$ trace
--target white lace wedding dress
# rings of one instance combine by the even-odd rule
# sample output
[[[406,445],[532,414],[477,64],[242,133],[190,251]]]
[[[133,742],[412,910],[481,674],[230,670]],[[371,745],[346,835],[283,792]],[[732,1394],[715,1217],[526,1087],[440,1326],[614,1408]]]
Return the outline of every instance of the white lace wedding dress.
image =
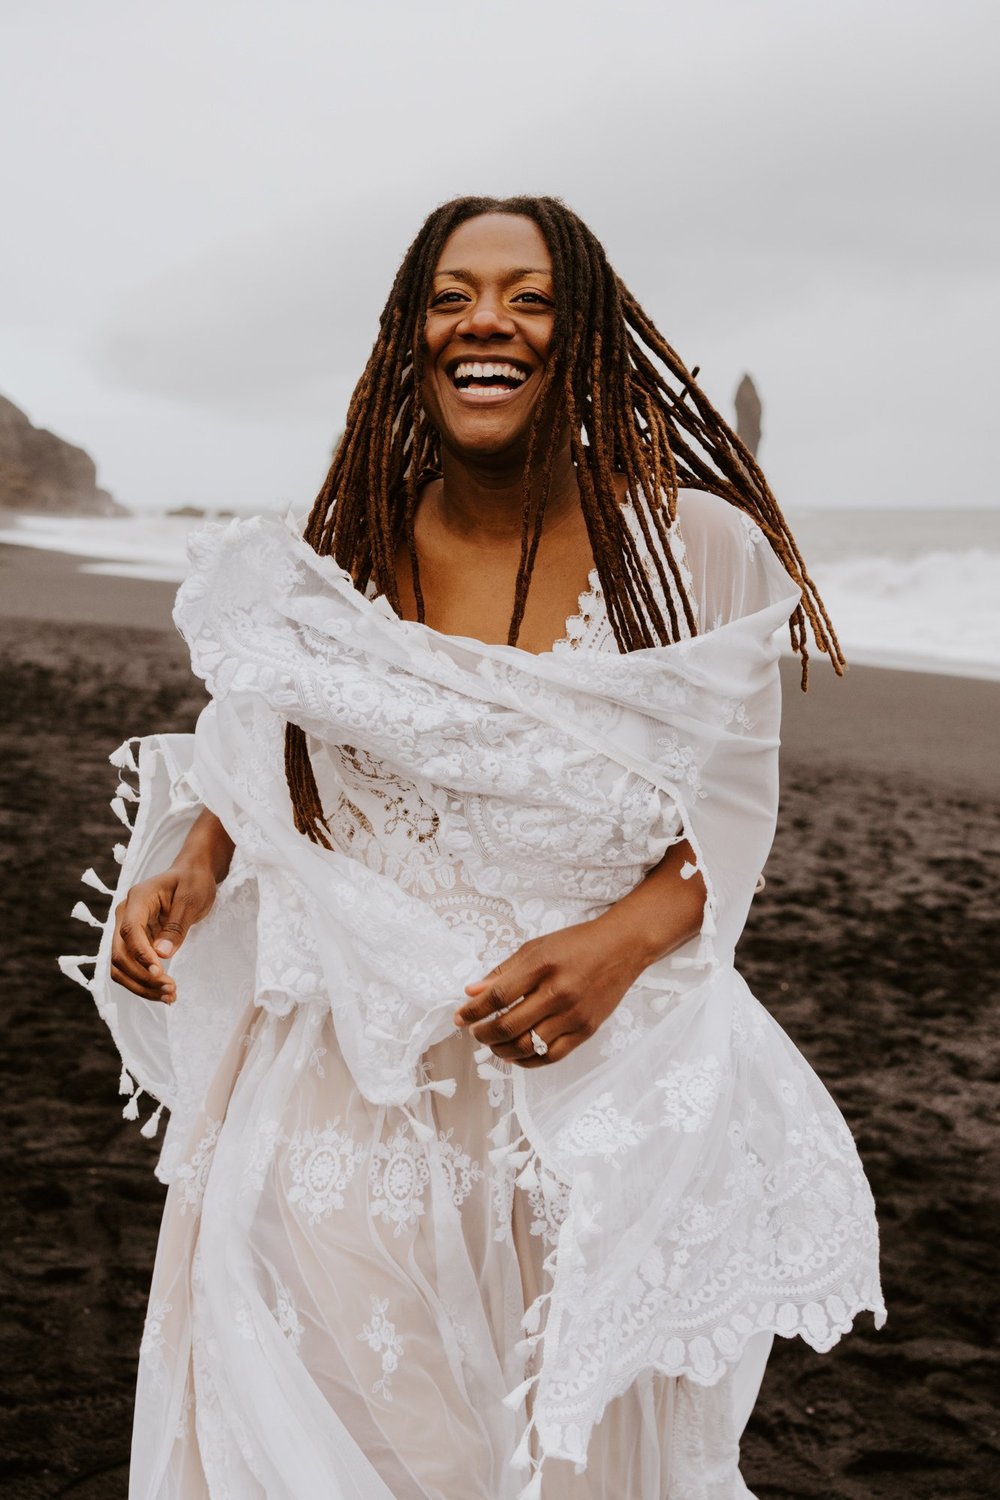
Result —
[[[594,576],[565,640],[541,656],[449,637],[398,618],[280,523],[249,520],[200,532],[175,615],[214,697],[194,736],[158,736],[121,747],[117,812],[136,815],[118,889],[166,866],[200,804],[219,814],[238,846],[215,908],[174,960],[179,1000],[169,1011],[126,994],[107,978],[108,922],[92,980],[78,955],[62,961],[93,993],[121,1048],[130,1118],[147,1092],[172,1110],[159,1172],[170,1183],[141,1350],[130,1500],[636,1500],[730,1500],[748,1494],[738,1471],[739,1444],[775,1331],[828,1349],[862,1307],[883,1318],[873,1203],[845,1123],[817,1077],[732,968],[732,955],[775,825],[778,700],[775,634],[798,598],[757,527],[713,496],[683,494],[673,543],[699,607],[699,635],[672,646],[619,656]],[[513,1072],[449,1022],[464,985],[531,936],[594,916],[632,887],[683,834],[711,893],[700,938],[646,973],[592,1040],[552,1068]],[[288,718],[306,728],[335,848],[324,852],[293,831],[284,780],[281,736]]]

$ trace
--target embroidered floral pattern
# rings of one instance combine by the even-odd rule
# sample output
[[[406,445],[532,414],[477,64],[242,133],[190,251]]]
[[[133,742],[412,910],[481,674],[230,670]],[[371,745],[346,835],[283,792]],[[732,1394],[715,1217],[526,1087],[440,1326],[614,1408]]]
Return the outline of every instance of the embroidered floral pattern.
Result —
[[[397,1334],[395,1324],[386,1317],[389,1306],[389,1298],[380,1298],[372,1294],[371,1299],[372,1318],[363,1327],[358,1337],[375,1352],[381,1354],[381,1374],[371,1387],[373,1394],[380,1395],[389,1403],[393,1399],[390,1384],[391,1377],[398,1367],[403,1350],[402,1342]]]
[[[240,1337],[249,1342],[257,1342],[257,1334],[249,1304],[244,1302],[237,1307],[234,1317]]]
[[[242,1187],[248,1191],[259,1192],[263,1189],[266,1178],[278,1147],[283,1138],[279,1120],[272,1118],[266,1118],[260,1121],[253,1138],[252,1148],[244,1169]]]
[[[765,540],[764,531],[746,512],[738,511],[739,519],[743,529],[745,546],[747,551],[747,555],[752,558],[755,551]]]
[[[610,1161],[619,1154],[638,1144],[646,1134],[646,1128],[618,1110],[610,1092],[606,1092],[556,1136],[556,1149],[570,1157],[598,1156]]]
[[[139,1359],[149,1359],[161,1352],[164,1346],[163,1325],[168,1315],[172,1310],[172,1305],[165,1301],[156,1301],[150,1303],[139,1348]]]
[[[569,1185],[544,1168],[538,1172],[538,1185],[527,1190],[528,1199],[532,1214],[530,1229],[531,1236],[541,1236],[546,1245],[552,1245],[557,1241],[559,1229],[565,1219],[568,1210],[570,1190]]]
[[[601,1055],[608,1058],[624,1051],[639,1041],[647,1028],[639,1021],[632,1006],[626,1001],[622,1001],[615,1009],[602,1027],[600,1033],[602,1039],[600,1049]]]
[[[438,1157],[448,1185],[452,1200],[456,1207],[460,1207],[468,1197],[475,1183],[483,1179],[484,1169],[456,1144],[452,1143],[453,1127],[446,1132],[439,1134],[437,1146]]]
[[[502,1161],[492,1169],[491,1194],[495,1224],[493,1237],[496,1243],[513,1244],[512,1219],[516,1171],[507,1162]]]
[[[200,1209],[206,1186],[214,1152],[221,1128],[221,1121],[208,1119],[204,1132],[187,1162],[176,1169],[175,1178],[179,1185],[178,1190],[183,1213],[189,1209],[197,1213]]]
[[[663,1123],[672,1129],[687,1133],[698,1132],[705,1128],[715,1109],[723,1083],[724,1071],[718,1058],[712,1054],[696,1061],[671,1064],[666,1077],[656,1080],[657,1087],[663,1090]]]
[[[339,1117],[328,1123],[322,1131],[297,1131],[288,1140],[288,1159],[293,1185],[288,1194],[288,1200],[314,1225],[344,1206],[344,1191],[352,1179],[364,1153],[349,1135],[338,1129]]]
[[[273,1314],[278,1326],[296,1353],[298,1353],[304,1330],[290,1293],[285,1285],[276,1277],[275,1282],[275,1303]]]
[[[397,1238],[404,1229],[413,1225],[424,1212],[423,1194],[430,1175],[424,1148],[405,1127],[398,1127],[387,1141],[377,1142],[372,1149],[368,1175],[369,1205],[371,1213],[393,1227],[393,1233]]]

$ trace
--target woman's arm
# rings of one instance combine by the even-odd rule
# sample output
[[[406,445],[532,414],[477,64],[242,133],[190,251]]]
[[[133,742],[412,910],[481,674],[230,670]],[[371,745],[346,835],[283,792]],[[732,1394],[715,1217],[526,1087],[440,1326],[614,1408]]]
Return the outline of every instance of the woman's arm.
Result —
[[[684,839],[673,846],[634,889],[598,917],[527,942],[480,981],[465,988],[471,998],[455,1015],[456,1026],[469,1027],[477,1042],[488,1044],[498,1057],[530,1067],[556,1062],[597,1031],[644,969],[699,934],[707,891],[700,873],[685,879],[680,871],[687,862],[696,863],[690,844]],[[529,1034],[532,1028],[547,1046],[547,1054],[538,1057]]]
[[[176,996],[176,986],[160,961],[176,953],[191,926],[208,914],[214,902],[216,887],[229,871],[234,845],[218,818],[205,808],[197,816],[171,868],[132,887],[125,899],[116,907],[116,923],[111,956],[111,977],[118,983],[146,999],[172,1003]]]
[[[212,873],[217,884],[228,874],[235,846],[219,819],[204,807],[195,820],[174,862],[173,868],[206,866]]]

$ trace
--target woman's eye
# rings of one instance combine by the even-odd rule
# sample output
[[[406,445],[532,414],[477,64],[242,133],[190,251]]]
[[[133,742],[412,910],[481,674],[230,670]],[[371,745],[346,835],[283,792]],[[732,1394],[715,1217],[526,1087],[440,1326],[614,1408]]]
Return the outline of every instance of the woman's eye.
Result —
[[[526,291],[518,294],[513,300],[518,301],[525,299],[531,299],[535,302],[545,305],[551,305],[548,298],[538,292],[532,291]]]
[[[448,302],[460,302],[465,300],[464,295],[460,292],[452,290],[443,292],[434,297],[431,305],[436,306],[444,304]]]

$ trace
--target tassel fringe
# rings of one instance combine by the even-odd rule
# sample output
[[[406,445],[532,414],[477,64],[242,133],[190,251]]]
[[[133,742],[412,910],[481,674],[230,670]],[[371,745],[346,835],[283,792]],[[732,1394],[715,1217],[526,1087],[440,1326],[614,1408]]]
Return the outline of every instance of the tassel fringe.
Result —
[[[96,964],[97,955],[60,955],[57,961],[61,972],[87,990],[93,991],[94,980],[92,976],[89,980],[83,973],[80,967],[81,964]]]
[[[527,1393],[539,1379],[539,1375],[535,1374],[524,1380],[517,1386],[503,1397],[502,1403],[508,1410],[517,1410]]]
[[[436,1133],[434,1128],[417,1119],[413,1111],[405,1106],[401,1106],[402,1112],[408,1120],[417,1139],[426,1144],[435,1138]]]
[[[131,831],[133,826],[129,819],[125,803],[122,798],[117,795],[111,799],[110,806],[116,817]]]
[[[449,1098],[454,1097],[457,1089],[457,1081],[453,1078],[429,1081],[415,1087],[410,1097],[411,1102],[417,1096],[428,1092],[438,1094]]]
[[[82,921],[88,925],[100,929],[105,925],[95,917],[83,900],[78,900],[72,909],[70,914],[74,919]]]
[[[540,1466],[530,1481],[519,1493],[517,1500],[541,1500],[542,1486],[542,1474]]]
[[[110,898],[114,896],[114,891],[104,883],[92,867],[88,867],[81,877],[81,883],[82,883]]]
[[[120,770],[130,770],[138,774],[139,768],[132,747],[133,743],[138,743],[139,736],[133,736],[122,743],[108,758],[111,765]]]

